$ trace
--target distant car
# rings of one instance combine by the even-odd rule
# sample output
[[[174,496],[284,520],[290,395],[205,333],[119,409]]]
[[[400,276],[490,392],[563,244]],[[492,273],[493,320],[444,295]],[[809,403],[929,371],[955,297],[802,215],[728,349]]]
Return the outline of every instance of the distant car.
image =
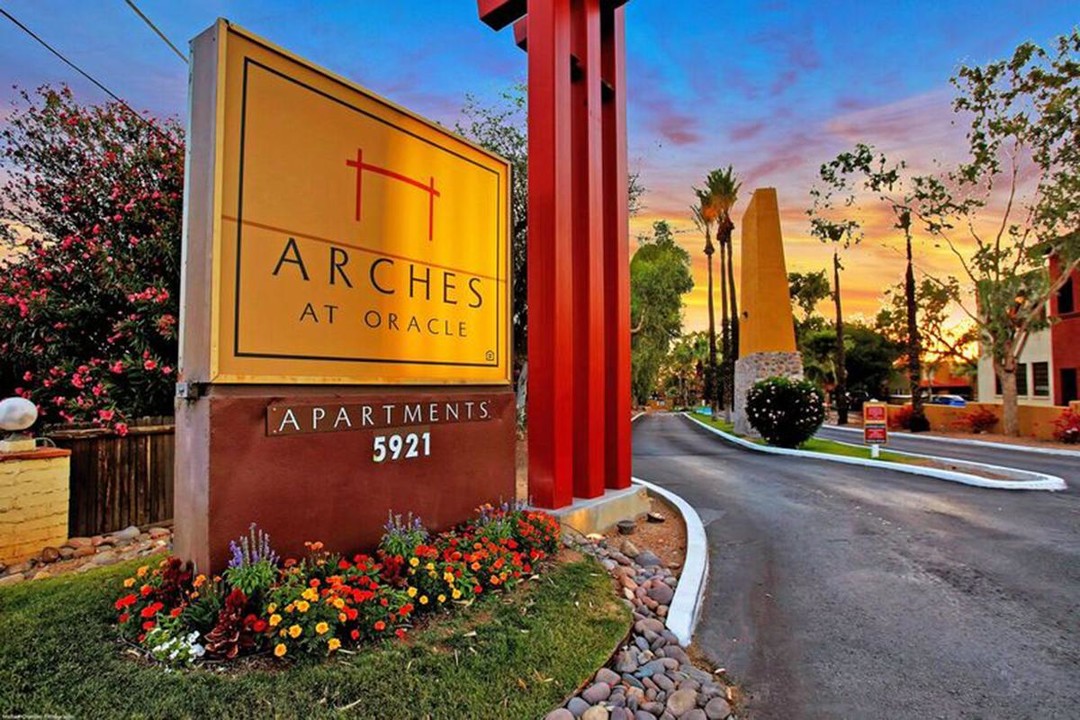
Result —
[[[930,403],[938,405],[944,405],[958,407],[965,407],[967,402],[964,398],[958,395],[946,394],[943,394],[932,397]]]

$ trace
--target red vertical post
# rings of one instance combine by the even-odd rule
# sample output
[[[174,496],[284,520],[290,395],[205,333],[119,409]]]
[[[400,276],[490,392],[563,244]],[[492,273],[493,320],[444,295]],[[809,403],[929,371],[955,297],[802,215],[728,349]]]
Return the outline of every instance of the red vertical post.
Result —
[[[529,196],[528,201],[529,326],[528,363],[529,491],[535,505],[557,509],[573,502],[573,360],[571,234],[572,226],[571,120],[570,58],[571,26],[570,0],[529,0],[527,17],[529,38],[528,69]]]
[[[600,0],[572,0],[573,53],[578,67],[572,87],[573,219],[574,371],[574,493],[575,497],[590,498],[602,495],[606,484],[605,408],[604,293],[603,181]]]
[[[601,27],[603,61],[602,66],[603,78],[610,88],[603,108],[604,214],[605,351],[606,379],[606,444],[607,488],[629,488],[631,473],[631,444],[629,244],[625,39],[624,9],[619,7],[603,12]]]

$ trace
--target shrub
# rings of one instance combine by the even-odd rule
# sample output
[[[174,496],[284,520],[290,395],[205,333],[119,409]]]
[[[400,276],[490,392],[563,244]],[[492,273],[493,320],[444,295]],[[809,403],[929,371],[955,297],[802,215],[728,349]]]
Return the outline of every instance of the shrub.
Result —
[[[7,254],[0,284],[0,395],[18,394],[35,402],[44,423],[91,423],[126,432],[128,418],[172,413],[177,348],[184,144],[180,123],[137,116],[117,103],[79,105],[69,89],[40,88],[36,93],[21,92],[21,101],[0,131],[0,157],[9,178],[0,189],[0,239],[17,249]]]
[[[900,429],[911,430],[911,420],[913,413],[913,409],[911,405],[903,405],[895,412],[889,414],[889,420],[888,424],[891,429]]]
[[[969,431],[976,434],[981,434],[990,432],[998,422],[998,418],[996,414],[984,407],[978,407],[966,415],[963,421]]]
[[[793,448],[810,439],[823,422],[825,417],[823,397],[820,390],[811,382],[804,380],[793,380],[781,377],[771,377],[753,384],[747,395],[747,415],[750,423],[770,445]]]
[[[1068,444],[1076,444],[1080,443],[1080,414],[1070,409],[1066,409],[1061,415],[1055,423],[1055,427],[1054,436],[1056,440]]]

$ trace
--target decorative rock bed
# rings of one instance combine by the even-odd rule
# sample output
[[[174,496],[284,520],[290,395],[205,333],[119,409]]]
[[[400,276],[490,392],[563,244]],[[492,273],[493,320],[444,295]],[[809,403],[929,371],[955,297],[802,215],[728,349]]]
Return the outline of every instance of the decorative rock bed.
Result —
[[[715,676],[695,666],[675,636],[663,624],[678,581],[675,575],[648,549],[632,556],[609,546],[607,539],[597,540],[565,540],[567,545],[597,557],[622,589],[624,601],[633,612],[634,622],[628,642],[618,650],[608,666],[600,669],[578,694],[568,700],[564,706],[549,713],[544,720],[721,720],[734,717],[730,703],[731,696],[728,686]],[[623,551],[637,551],[631,542],[622,544]]]
[[[151,527],[144,531],[134,525],[125,529],[106,535],[70,538],[58,547],[45,547],[35,556],[7,567],[0,565],[0,586],[16,584],[25,580],[46,578],[72,572],[85,572],[94,568],[110,565],[136,557],[166,551],[171,544],[172,530],[163,526]]]

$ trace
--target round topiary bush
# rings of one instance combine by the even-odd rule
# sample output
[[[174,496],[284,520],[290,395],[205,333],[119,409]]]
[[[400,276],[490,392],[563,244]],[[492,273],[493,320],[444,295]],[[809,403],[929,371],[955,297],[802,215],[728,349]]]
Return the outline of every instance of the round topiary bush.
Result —
[[[754,384],[748,392],[746,409],[749,422],[758,431],[768,444],[783,447],[794,448],[811,438],[823,422],[825,415],[823,394],[813,383],[805,380],[794,380],[782,377],[770,377]]]

